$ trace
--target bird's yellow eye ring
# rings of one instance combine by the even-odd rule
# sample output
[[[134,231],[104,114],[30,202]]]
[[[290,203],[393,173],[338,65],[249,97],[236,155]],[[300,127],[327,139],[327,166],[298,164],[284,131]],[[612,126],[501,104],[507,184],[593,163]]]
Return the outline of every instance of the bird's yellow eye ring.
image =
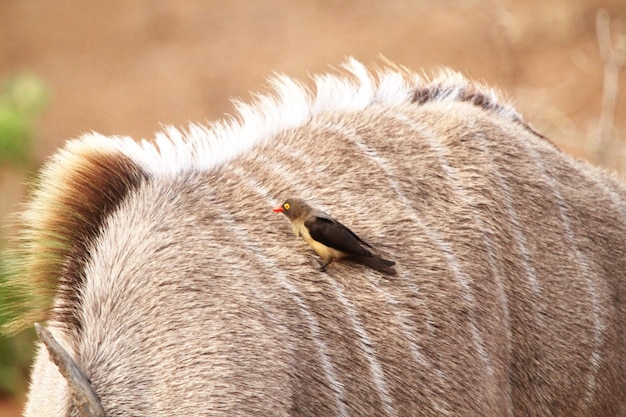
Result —
[[[289,203],[285,203],[283,206],[285,210],[289,210],[290,209],[290,205]]]

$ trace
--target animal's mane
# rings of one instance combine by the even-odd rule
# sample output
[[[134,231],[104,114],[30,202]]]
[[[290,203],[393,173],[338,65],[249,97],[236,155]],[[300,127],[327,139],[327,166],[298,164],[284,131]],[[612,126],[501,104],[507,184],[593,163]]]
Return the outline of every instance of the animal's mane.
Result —
[[[34,322],[47,319],[51,311],[50,301],[58,293],[57,304],[53,310],[63,316],[61,321],[74,328],[81,328],[77,314],[78,300],[78,291],[84,279],[83,272],[91,243],[98,234],[107,216],[114,211],[130,190],[139,186],[148,175],[127,156],[117,150],[103,137],[95,137],[88,140],[68,142],[64,148],[56,153],[42,170],[38,184],[32,189],[32,199],[25,211],[21,214],[21,233],[17,240],[16,248],[9,253],[15,261],[13,273],[7,282],[8,289],[14,298],[9,301],[17,318],[5,326],[5,331],[13,333]]]
[[[156,134],[153,141],[142,140],[138,142],[128,137],[107,138],[113,147],[130,157],[148,173],[158,176],[174,176],[183,171],[191,170],[200,171],[209,170],[240,155],[255,145],[283,131],[301,126],[317,115],[328,113],[342,113],[357,112],[375,104],[393,106],[409,102],[421,105],[430,102],[459,101],[470,103],[520,124],[533,131],[517,111],[494,89],[469,80],[459,73],[446,68],[440,70],[432,78],[412,72],[404,67],[390,65],[370,71],[361,63],[351,57],[342,66],[344,73],[313,75],[313,90],[304,84],[285,75],[276,74],[268,80],[273,91],[265,95],[255,95],[252,104],[233,99],[236,114],[208,125],[190,124],[185,130],[169,126]],[[87,142],[97,135],[91,134],[81,138]]]
[[[210,170],[244,153],[249,149],[283,131],[301,126],[318,114],[357,112],[375,104],[393,106],[411,102],[420,105],[436,101],[461,101],[470,103],[520,124],[532,131],[517,112],[494,90],[468,80],[458,73],[445,69],[429,80],[402,67],[390,66],[371,71],[355,59],[348,59],[342,68],[348,73],[313,76],[314,90],[284,75],[276,75],[269,80],[274,93],[256,96],[252,104],[235,101],[236,116],[205,126],[192,124],[185,131],[168,126],[151,141],[136,141],[126,137],[106,137],[93,133],[68,142],[65,147],[54,155],[42,170],[39,182],[33,192],[32,199],[22,216],[22,229],[17,255],[22,262],[19,272],[10,278],[9,283],[26,294],[19,298],[21,319],[8,326],[9,331],[17,331],[33,322],[48,319],[53,308],[48,305],[56,293],[58,305],[53,309],[63,315],[62,321],[75,328],[81,327],[76,313],[77,299],[90,244],[97,236],[106,218],[120,203],[131,190],[153,177],[172,177],[182,172]]]

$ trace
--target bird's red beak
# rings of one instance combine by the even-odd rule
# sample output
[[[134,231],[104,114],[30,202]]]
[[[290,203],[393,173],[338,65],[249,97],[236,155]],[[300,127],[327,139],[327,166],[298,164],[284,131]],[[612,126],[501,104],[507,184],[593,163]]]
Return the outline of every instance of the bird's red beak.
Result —
[[[284,212],[284,208],[282,206],[278,206],[278,207],[273,208],[273,212]]]

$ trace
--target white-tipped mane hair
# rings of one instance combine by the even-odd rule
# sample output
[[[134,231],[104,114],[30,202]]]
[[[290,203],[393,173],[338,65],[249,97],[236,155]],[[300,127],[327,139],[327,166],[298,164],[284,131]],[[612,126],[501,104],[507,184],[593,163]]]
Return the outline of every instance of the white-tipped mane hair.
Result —
[[[25,415],[59,417],[85,415],[136,416],[240,415],[572,416],[626,416],[626,189],[617,177],[564,154],[529,125],[496,91],[446,69],[430,79],[394,65],[372,70],[350,58],[339,73],[314,76],[312,88],[281,74],[269,80],[273,93],[256,96],[252,104],[235,101],[236,115],[208,126],[191,125],[185,130],[168,127],[151,141],[89,134],[69,142],[48,161],[21,217],[23,225],[16,252],[23,265],[9,283],[20,292],[19,319],[10,331],[41,322],[39,346]],[[324,273],[317,268],[316,255],[292,231],[287,220],[270,209],[288,198],[301,198],[339,220],[397,264],[393,278],[349,259],[333,262]]]
[[[207,126],[192,124],[184,131],[174,127],[167,127],[164,132],[157,133],[154,142],[144,140],[138,142],[131,138],[123,137],[110,138],[94,134],[85,135],[81,140],[91,142],[88,146],[102,146],[102,151],[118,150],[130,157],[149,173],[158,176],[174,176],[185,170],[208,170],[240,155],[253,146],[286,130],[293,129],[306,123],[314,117],[327,113],[344,113],[357,112],[376,104],[392,106],[410,101],[417,90],[424,86],[426,95],[425,101],[450,101],[465,100],[471,93],[480,94],[485,100],[484,105],[513,120],[521,121],[521,117],[512,107],[502,101],[500,96],[495,90],[469,81],[460,74],[449,69],[444,69],[430,80],[410,72],[405,68],[387,69],[370,72],[361,62],[350,59],[342,66],[349,74],[324,74],[313,77],[315,90],[285,75],[277,75],[270,79],[274,94],[258,95],[254,103],[250,104],[237,100],[233,101],[238,114],[232,117]]]

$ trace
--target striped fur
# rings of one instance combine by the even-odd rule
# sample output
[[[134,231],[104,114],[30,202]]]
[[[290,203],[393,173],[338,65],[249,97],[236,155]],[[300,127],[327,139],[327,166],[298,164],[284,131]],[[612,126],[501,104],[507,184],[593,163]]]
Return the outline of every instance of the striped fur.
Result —
[[[345,65],[350,74],[316,76],[314,93],[286,76],[273,79],[276,96],[260,98],[252,105],[237,103],[239,118],[206,127],[192,126],[184,133],[170,128],[152,143],[89,135],[68,144],[43,170],[43,180],[25,217],[24,247],[35,275],[26,287],[55,296],[51,309],[34,306],[30,318],[47,319],[49,328],[89,377],[109,415],[275,415],[626,416],[626,251],[626,189],[612,176],[564,154],[534,130],[494,92],[447,71],[429,82],[403,69],[382,70],[374,75],[353,59]],[[270,208],[290,195],[300,197],[355,228],[361,236],[396,259],[398,276],[391,279],[352,263],[334,263],[325,275],[312,266],[314,254]],[[64,382],[43,351],[37,356],[26,416],[67,415],[72,410]]]

